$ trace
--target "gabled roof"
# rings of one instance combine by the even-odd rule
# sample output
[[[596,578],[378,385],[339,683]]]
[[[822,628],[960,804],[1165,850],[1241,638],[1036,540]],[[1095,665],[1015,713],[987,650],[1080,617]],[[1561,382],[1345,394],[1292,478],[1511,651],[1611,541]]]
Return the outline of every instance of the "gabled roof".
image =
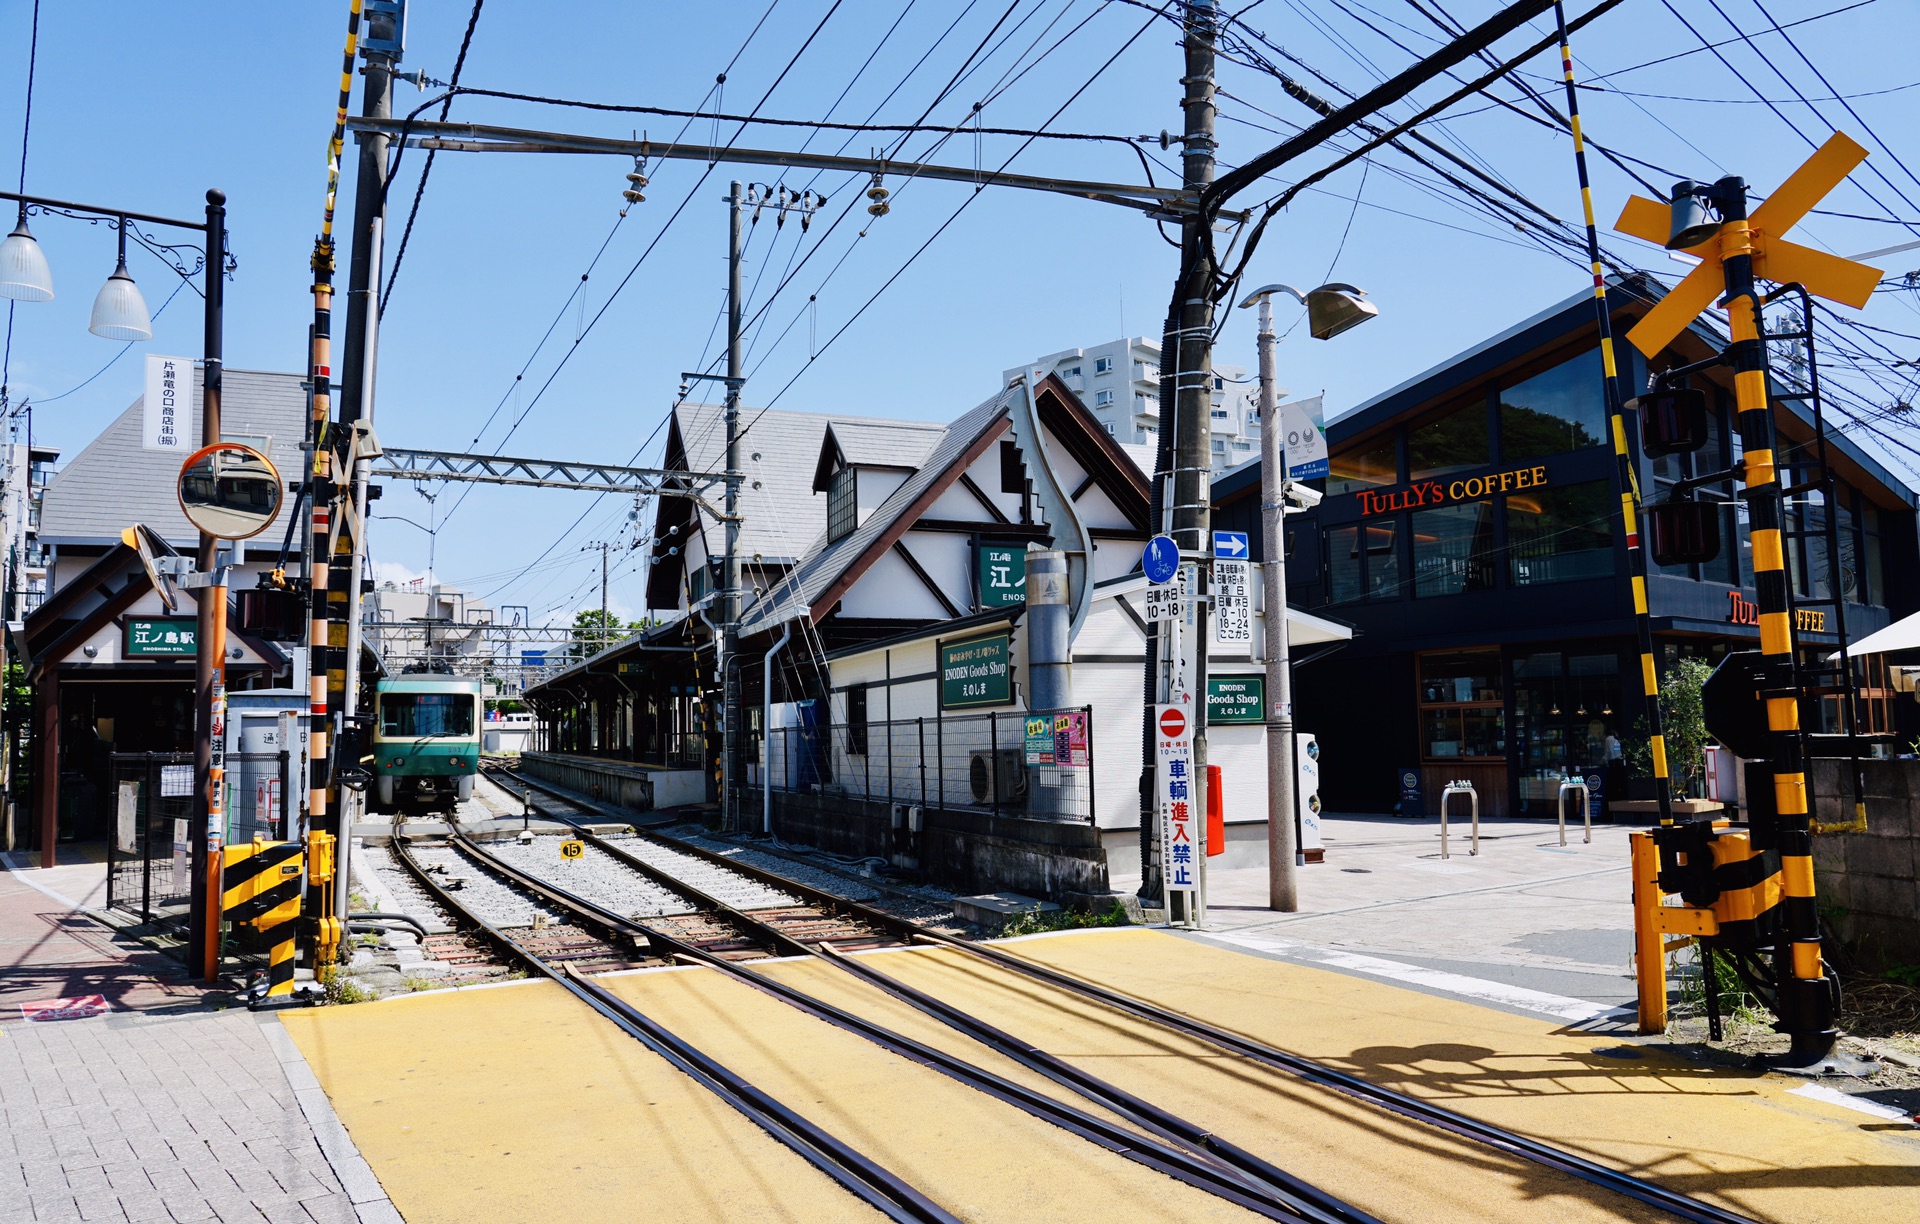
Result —
[[[745,634],[768,630],[803,613],[823,620],[835,602],[998,439],[1010,430],[1010,408],[1016,398],[1027,394],[1024,385],[1014,384],[960,417],[945,429],[918,468],[852,532],[836,541],[821,540],[778,582],[743,613],[741,628]],[[1137,526],[1144,528],[1148,518],[1148,480],[1058,377],[1049,374],[1034,390],[1042,424]]]
[[[819,600],[880,544],[880,551],[906,530],[901,521],[924,498],[929,503],[953,478],[946,479],[950,470],[962,471],[1008,428],[1007,408],[1014,394],[1025,394],[1022,387],[1005,390],[948,425],[919,468],[852,532],[830,543],[823,536],[789,573],[742,615],[742,633],[754,633],[811,611]]]
[[[833,473],[840,466],[911,469],[919,467],[945,430],[943,425],[927,422],[881,422],[836,419],[826,428],[814,474],[813,491],[826,493]]]
[[[741,492],[742,521],[739,548],[745,558],[759,554],[764,563],[791,564],[825,531],[825,501],[811,486],[828,425],[899,427],[902,422],[744,406],[740,408],[739,461],[746,480]],[[662,467],[714,478],[709,481],[694,480],[694,492],[717,504],[724,488],[717,477],[726,470],[724,405],[681,404],[670,419]],[[673,608],[684,565],[684,534],[695,521],[696,509],[691,500],[664,492],[658,500],[647,589],[649,607]],[[702,525],[717,525],[711,515],[701,513]],[[678,546],[682,552],[670,556],[668,550]],[[669,534],[673,527],[681,528],[681,535]]]
[[[179,509],[175,487],[181,463],[200,443],[202,370],[195,368],[190,409],[184,413],[188,426],[187,444],[179,450],[143,449],[143,396],[134,403],[61,469],[46,491],[38,537],[44,542],[59,545],[113,545],[124,528],[141,521],[178,549],[197,547],[198,534]],[[299,480],[302,469],[299,447],[307,433],[307,397],[300,374],[228,369],[224,372],[221,402],[222,432],[226,437],[270,436],[269,457],[287,481]],[[275,523],[248,544],[254,549],[278,549],[294,499],[287,497]]]

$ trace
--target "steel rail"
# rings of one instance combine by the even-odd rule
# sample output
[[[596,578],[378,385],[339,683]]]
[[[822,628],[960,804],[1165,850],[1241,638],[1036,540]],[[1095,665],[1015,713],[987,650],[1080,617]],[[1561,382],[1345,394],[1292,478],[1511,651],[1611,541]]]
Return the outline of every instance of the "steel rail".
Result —
[[[805,1013],[993,1097],[1126,1158],[1271,1219],[1316,1224],[1379,1224],[1374,1218],[1277,1169],[1253,1176],[1183,1142],[1164,1119],[1154,1122],[1131,1118],[1154,1136],[1149,1138],[1007,1079],[949,1053],[906,1036],[651,927],[641,920],[627,918],[487,853],[482,844],[456,831],[451,838],[481,866],[534,892],[556,906],[576,912],[599,924],[613,926],[665,956],[706,966]]]
[[[566,967],[556,968],[519,944],[504,931],[480,918],[415,863],[404,840],[394,839],[399,859],[446,909],[482,932],[490,941],[510,950],[510,956],[565,988],[610,1022],[730,1105],[750,1121],[888,1218],[907,1224],[962,1224],[958,1219],[909,1184],[683,1040],[628,1003]]]
[[[817,956],[1035,1072],[1125,1118],[1168,1143],[1220,1164],[1285,1201],[1311,1209],[1320,1218],[1345,1224],[1379,1224],[1376,1218],[1178,1115],[1084,1071],[965,1012],[852,960],[827,940],[804,945],[736,909],[670,877],[662,878],[579,823],[548,809],[550,817],[570,825],[598,847],[647,872],[648,876],[718,909],[738,927],[759,926],[765,938],[796,949],[801,956]],[[764,883],[794,891],[798,882],[763,871]],[[731,870],[747,867],[721,855],[706,852],[711,862]],[[860,905],[875,918],[905,925],[913,934],[922,928]],[[728,962],[726,971],[738,977],[759,977]],[[857,905],[821,892],[822,897],[843,905]],[[576,806],[583,806],[569,797],[554,796]],[[684,849],[677,839],[660,839]]]
[[[835,899],[852,916],[907,927],[905,938],[950,948],[1075,993],[1195,1039],[1392,1112],[1605,1188],[1698,1224],[1753,1224],[1751,1218],[1708,1204],[1532,1138],[1380,1086],[1302,1056],[1290,1054],[1241,1035],[979,944],[937,933],[854,901]],[[654,831],[635,829],[637,833],[803,896],[833,898],[831,894]],[[606,809],[519,774],[500,770],[532,787],[583,809]],[[900,991],[912,990],[896,982],[892,985]],[[874,969],[864,973],[884,977]]]
[[[1379,1085],[1299,1055],[1291,1054],[1246,1036],[1001,951],[923,930],[914,938],[980,958],[999,967],[1085,997],[1126,1014],[1389,1111],[1587,1181],[1698,1224],[1758,1224],[1752,1218],[1708,1204],[1551,1145]]]

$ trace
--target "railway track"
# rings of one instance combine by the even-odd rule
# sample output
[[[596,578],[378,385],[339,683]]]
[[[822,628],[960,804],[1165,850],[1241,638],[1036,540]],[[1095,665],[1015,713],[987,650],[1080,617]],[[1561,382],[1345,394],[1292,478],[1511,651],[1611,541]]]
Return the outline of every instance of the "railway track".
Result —
[[[789,889],[844,921],[886,932],[894,942],[933,945],[976,959],[1022,981],[1095,1002],[1114,1011],[1379,1110],[1557,1172],[1697,1224],[1752,1224],[1745,1217],[1521,1134],[1372,1083],[1354,1075],[998,949],[921,928],[908,921],[657,832],[636,830],[638,837],[664,845],[772,887]],[[875,959],[845,956],[860,946],[829,935],[806,936],[794,925],[779,937],[798,946],[797,953],[820,956],[915,1009],[976,1040],[1184,1151],[1202,1155],[1251,1183],[1295,1194],[1308,1188],[1256,1156],[976,1017],[877,969]],[[505,770],[497,770],[543,800],[544,814],[584,830],[585,817],[606,814],[545,784]],[[1349,1220],[1372,1218],[1345,1203],[1305,1201],[1307,1205]]]

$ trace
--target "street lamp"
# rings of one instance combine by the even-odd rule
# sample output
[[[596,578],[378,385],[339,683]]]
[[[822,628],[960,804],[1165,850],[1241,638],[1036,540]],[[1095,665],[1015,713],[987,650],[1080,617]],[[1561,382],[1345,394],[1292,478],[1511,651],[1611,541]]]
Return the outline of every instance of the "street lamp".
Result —
[[[1264,564],[1266,702],[1267,706],[1269,909],[1294,913],[1298,908],[1296,865],[1299,847],[1293,820],[1297,804],[1285,569],[1286,561],[1283,518],[1289,499],[1303,507],[1319,499],[1311,491],[1295,488],[1286,473],[1285,432],[1278,419],[1275,367],[1275,338],[1270,297],[1277,292],[1287,293],[1307,306],[1310,332],[1317,339],[1328,339],[1377,316],[1378,311],[1355,286],[1331,282],[1306,293],[1282,284],[1265,285],[1247,296],[1240,308],[1259,307],[1258,337],[1262,444],[1261,509]]]
[[[96,224],[104,220],[119,233],[119,257],[115,269],[95,298],[89,330],[103,338],[126,341],[151,339],[151,316],[126,266],[125,251],[128,234],[188,280],[205,270],[201,442],[203,447],[221,441],[224,279],[234,266],[227,252],[225,194],[216,189],[206,191],[204,220],[193,221],[7,192],[0,199],[18,203],[17,226],[0,244],[0,299],[42,303],[55,297],[46,257],[26,224],[31,213],[62,215]],[[213,703],[217,661],[209,649],[200,649],[196,659],[195,766],[204,836],[195,836],[189,933],[189,964],[207,964],[218,950],[218,922],[208,923],[208,881],[217,881],[218,858],[225,831],[213,825],[222,810],[212,789]],[[56,743],[50,736],[39,757],[38,816],[42,866],[54,867],[58,811]],[[190,231],[200,236],[201,245],[164,243],[141,232],[141,224]],[[214,597],[199,598],[197,643],[211,643],[216,639]],[[199,573],[213,572],[218,540],[202,529],[195,562]]]

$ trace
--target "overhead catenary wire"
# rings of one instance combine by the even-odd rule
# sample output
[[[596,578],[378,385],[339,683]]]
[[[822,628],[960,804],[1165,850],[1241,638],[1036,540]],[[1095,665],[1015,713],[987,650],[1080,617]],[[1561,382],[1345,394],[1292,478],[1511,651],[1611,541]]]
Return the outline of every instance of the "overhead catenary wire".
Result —
[[[406,253],[438,150],[429,149],[408,213],[385,287],[379,297],[378,314],[385,314]],[[440,121],[447,120],[485,0],[475,0],[457,53],[450,79],[450,86],[441,109]]]

